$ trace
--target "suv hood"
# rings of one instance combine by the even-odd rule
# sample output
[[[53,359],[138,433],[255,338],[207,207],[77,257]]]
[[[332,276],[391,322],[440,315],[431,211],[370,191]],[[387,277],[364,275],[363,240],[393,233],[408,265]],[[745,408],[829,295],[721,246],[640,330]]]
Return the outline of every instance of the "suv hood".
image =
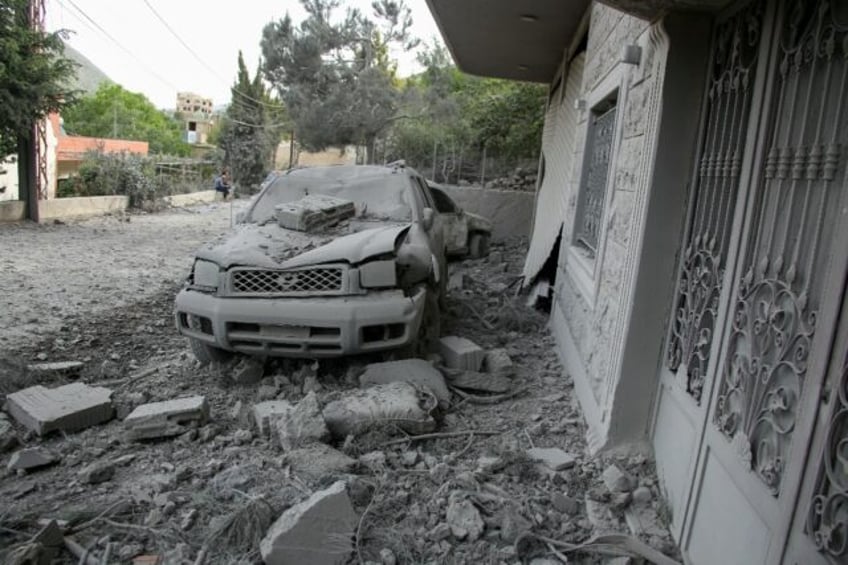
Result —
[[[317,233],[307,233],[285,229],[273,223],[263,225],[251,224],[237,225],[235,231],[219,238],[202,247],[196,254],[196,258],[211,261],[226,269],[235,266],[253,266],[280,269],[335,262],[357,264],[373,257],[395,253],[397,240],[406,233],[411,224],[384,224],[345,235],[348,231],[376,224],[373,222],[349,222],[335,229]]]

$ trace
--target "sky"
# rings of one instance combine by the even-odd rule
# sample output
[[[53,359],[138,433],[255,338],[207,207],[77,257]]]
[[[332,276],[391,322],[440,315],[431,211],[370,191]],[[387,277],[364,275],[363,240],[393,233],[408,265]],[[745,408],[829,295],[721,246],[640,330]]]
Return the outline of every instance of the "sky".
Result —
[[[68,43],[99,67],[110,79],[131,91],[144,93],[158,108],[175,108],[177,91],[193,92],[212,99],[215,107],[230,102],[230,89],[236,77],[238,50],[242,51],[251,74],[255,71],[260,55],[259,43],[264,25],[289,13],[296,23],[306,17],[299,0],[242,0],[235,2],[200,0],[45,0],[47,30],[67,29],[72,32]],[[407,0],[413,19],[412,35],[428,42],[440,34],[424,0]],[[413,52],[394,52],[400,76],[420,71]],[[347,5],[357,7],[371,15],[371,0],[347,0]],[[154,11],[163,18],[185,45],[180,42],[157,17]]]

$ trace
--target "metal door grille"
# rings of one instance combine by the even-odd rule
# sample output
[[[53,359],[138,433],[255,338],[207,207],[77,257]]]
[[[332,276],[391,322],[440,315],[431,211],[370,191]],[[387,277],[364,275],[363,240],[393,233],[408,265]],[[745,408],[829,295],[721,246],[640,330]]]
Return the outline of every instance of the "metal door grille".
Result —
[[[614,137],[615,127],[616,107],[614,106],[602,113],[593,112],[590,127],[591,137],[589,147],[590,156],[587,162],[588,170],[586,176],[586,180],[580,195],[576,241],[584,246],[592,258],[597,252],[600,227],[602,222],[610,159]]]
[[[755,213],[740,271],[741,275],[733,304],[725,361],[718,376],[719,393],[712,421],[733,444],[744,465],[754,471],[774,496],[778,496],[788,457],[816,326],[816,320],[831,253],[832,249],[833,230],[839,210],[839,199],[844,191],[844,153],[848,137],[845,109],[848,83],[848,7],[844,2],[833,4],[827,0],[803,1],[782,4],[787,8],[777,50],[778,65],[768,121],[771,125],[761,183],[753,201]]]
[[[717,27],[713,40],[711,74],[709,81],[704,135],[695,184],[694,197],[679,275],[666,357],[666,365],[673,373],[682,367],[681,377],[689,394],[700,403],[709,361],[724,273],[739,184],[741,163],[746,140],[764,11],[764,1],[756,1]]]

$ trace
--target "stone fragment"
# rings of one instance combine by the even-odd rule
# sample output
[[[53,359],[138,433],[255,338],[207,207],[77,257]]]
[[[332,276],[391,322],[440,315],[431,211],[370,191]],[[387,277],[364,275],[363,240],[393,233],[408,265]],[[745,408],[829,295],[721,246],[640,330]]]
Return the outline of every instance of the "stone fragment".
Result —
[[[403,465],[407,467],[411,467],[415,465],[418,461],[419,457],[419,453],[413,450],[409,450],[404,452],[401,456],[401,461]]]
[[[451,527],[446,523],[443,522],[438,524],[428,533],[427,537],[432,541],[437,542],[448,538],[451,534]]]
[[[451,385],[464,390],[475,391],[480,391],[498,394],[510,391],[513,387],[513,383],[511,379],[501,374],[493,374],[474,371],[461,371],[451,375],[450,380]]]
[[[499,534],[501,539],[508,543],[514,543],[517,538],[523,533],[532,529],[532,525],[530,521],[523,517],[515,507],[509,505],[504,508],[500,523],[500,530]]]
[[[485,525],[476,506],[467,499],[460,500],[456,497],[452,496],[446,512],[446,521],[454,537],[460,540],[468,539],[470,541],[476,541],[482,535]]]
[[[324,388],[318,379],[316,375],[307,375],[304,379],[302,389],[303,394],[321,392]]]
[[[427,391],[418,389],[407,383],[398,382],[382,385],[375,385],[366,389],[355,391],[340,399],[329,403],[324,409],[323,414],[325,421],[334,437],[344,438],[351,434],[356,435],[370,429],[391,423],[409,433],[416,434],[431,432],[436,428],[436,422],[431,413],[438,403],[436,397]]]
[[[190,530],[193,526],[199,513],[198,509],[192,508],[187,511],[183,516],[181,520],[180,527],[181,531],[186,531]]]
[[[463,290],[464,286],[464,273],[460,271],[456,271],[449,274],[447,287],[449,292]]]
[[[527,455],[533,460],[537,461],[554,471],[559,471],[568,469],[574,466],[576,462],[576,458],[573,454],[566,452],[559,448],[532,448],[527,451]]]
[[[279,393],[279,387],[275,384],[263,384],[258,387],[256,394],[257,401],[266,401],[275,399]]]
[[[79,472],[79,474],[81,481],[87,484],[98,484],[109,480],[114,476],[115,470],[115,465],[111,462],[104,461],[92,463]]]
[[[373,451],[368,453],[364,454],[359,457],[359,462],[372,470],[379,470],[384,468],[386,464],[386,456],[384,452],[380,451]]]
[[[496,349],[493,349],[486,352],[483,359],[483,370],[488,373],[510,373],[513,369],[513,363],[506,349],[500,348]]]
[[[252,409],[253,421],[259,437],[270,437],[273,427],[279,419],[291,411],[294,407],[291,403],[285,400],[267,400],[254,405]]]
[[[13,453],[7,465],[7,469],[15,471],[21,470],[26,471],[51,465],[58,462],[58,458],[43,448],[36,447],[25,448]]]
[[[31,364],[27,366],[28,370],[35,373],[56,375],[57,376],[66,376],[78,374],[84,365],[82,362],[74,361],[61,361],[59,362],[46,362]]]
[[[649,503],[652,499],[652,494],[650,488],[644,486],[640,486],[635,489],[632,493],[632,498],[634,503],[641,504],[645,504]]]
[[[571,516],[576,515],[580,509],[580,505],[579,501],[562,493],[556,493],[551,497],[551,502],[554,508],[560,512]]]
[[[380,552],[380,559],[382,565],[397,565],[397,559],[394,553],[391,549],[387,548],[383,548]]]
[[[610,464],[603,472],[602,477],[605,485],[610,492],[615,493],[628,492],[633,489],[635,481],[628,475],[620,469],[614,464]]]
[[[393,382],[405,382],[428,389],[439,400],[439,405],[445,408],[449,407],[451,394],[445,382],[444,376],[428,362],[422,359],[406,359],[408,360],[393,361],[366,365],[365,372],[359,377],[359,381],[362,386],[378,384],[387,384]]]
[[[204,396],[194,396],[184,398],[145,404],[137,407],[130,413],[124,421],[125,428],[130,439],[135,440],[168,437],[182,434],[191,428],[203,426],[209,418],[209,406]]]
[[[41,436],[55,430],[72,431],[83,429],[110,420],[114,413],[111,397],[113,391],[100,387],[91,387],[83,383],[77,382],[50,389],[38,385],[21,390],[7,396],[7,410],[12,417],[27,428]]]
[[[657,513],[652,507],[646,506],[628,508],[624,513],[624,518],[629,530],[633,535],[641,538],[650,537],[667,537],[669,534],[666,528],[662,526]]]
[[[19,442],[19,440],[13,426],[4,414],[0,414],[0,453],[4,453],[11,450],[17,446]]]
[[[232,370],[230,377],[235,384],[246,385],[255,384],[262,380],[264,373],[264,361],[253,357],[244,357]]]
[[[503,458],[496,456],[482,456],[478,458],[477,465],[478,470],[485,473],[494,473],[502,470],[505,466],[505,462]]]
[[[598,535],[617,531],[618,526],[611,513],[609,507],[605,504],[587,497],[585,500],[585,507],[588,522],[593,530],[594,534]]]
[[[479,371],[485,355],[485,351],[477,345],[468,339],[456,336],[445,336],[440,339],[439,344],[439,352],[443,358],[448,368],[472,371]]]
[[[358,520],[349,498],[343,481],[338,481],[328,488],[314,493],[308,499],[289,508],[271,526],[260,544],[260,551],[263,561],[268,565],[283,565],[305,563],[313,565],[340,565],[346,562],[353,550],[352,539]]]
[[[276,433],[281,446],[285,450],[290,450],[309,443],[328,440],[330,434],[321,412],[315,392],[310,392],[295,406],[291,410],[280,416],[275,425]]]
[[[611,495],[610,502],[610,507],[616,511],[620,511],[630,505],[632,499],[630,492],[619,492]]]
[[[333,448],[323,443],[317,443],[310,446],[289,451],[284,458],[284,463],[288,464],[296,475],[313,479],[319,479],[329,475],[335,475],[350,472],[356,464],[356,460]]]

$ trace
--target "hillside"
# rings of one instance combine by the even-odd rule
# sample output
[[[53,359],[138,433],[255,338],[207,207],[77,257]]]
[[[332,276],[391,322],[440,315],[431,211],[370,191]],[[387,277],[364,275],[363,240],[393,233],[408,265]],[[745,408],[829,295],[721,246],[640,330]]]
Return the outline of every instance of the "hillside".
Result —
[[[111,79],[100,69],[86,57],[81,53],[73,48],[69,44],[65,43],[65,56],[79,65],[77,68],[77,76],[74,88],[84,91],[87,94],[93,94],[102,82],[111,82]]]

